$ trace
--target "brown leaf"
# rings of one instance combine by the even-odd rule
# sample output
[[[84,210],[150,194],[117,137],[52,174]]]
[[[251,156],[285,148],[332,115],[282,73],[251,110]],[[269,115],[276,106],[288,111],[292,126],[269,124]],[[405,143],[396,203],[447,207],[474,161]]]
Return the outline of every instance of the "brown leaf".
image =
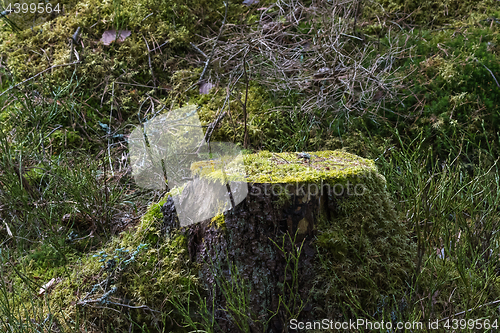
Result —
[[[243,4],[247,6],[251,6],[251,5],[259,3],[259,0],[244,0],[243,3]]]
[[[109,45],[114,41],[116,40],[116,37],[118,37],[117,41],[122,43],[125,39],[131,35],[131,31],[127,30],[120,30],[116,31],[115,29],[112,30],[108,30],[104,32],[100,41],[102,41],[104,45]]]
[[[208,94],[211,88],[215,87],[214,86],[212,83],[206,82],[202,82],[200,85],[199,89],[199,93],[202,94]]]
[[[383,96],[384,98],[384,91],[382,90],[378,90],[375,94],[373,98],[373,101],[377,101],[381,99]]]

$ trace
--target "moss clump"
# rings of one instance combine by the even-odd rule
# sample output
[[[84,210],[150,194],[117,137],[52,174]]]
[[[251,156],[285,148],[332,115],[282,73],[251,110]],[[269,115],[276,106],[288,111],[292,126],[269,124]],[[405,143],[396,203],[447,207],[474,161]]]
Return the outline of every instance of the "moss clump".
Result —
[[[255,154],[240,155],[228,163],[225,159],[196,162],[192,164],[191,169],[194,175],[222,181],[244,181],[254,183],[329,183],[333,185],[349,180],[353,180],[366,172],[376,171],[374,162],[343,151],[325,151],[305,153],[274,153],[263,151]]]
[[[485,15],[496,7],[495,0],[445,0],[447,1],[437,0],[409,1],[403,0],[378,0],[365,6],[364,13],[368,16],[375,18],[377,16],[392,15],[399,18],[403,16],[407,18],[406,21],[422,25],[443,25],[452,22],[454,20],[476,15]]]
[[[18,78],[25,79],[53,65],[70,63],[70,48],[67,41],[76,31],[77,27],[81,27],[81,37],[85,48],[78,43],[76,48],[82,63],[76,67],[55,68],[50,74],[54,81],[60,83],[70,78],[75,68],[79,77],[85,76],[88,82],[97,84],[112,77],[122,77],[124,73],[117,68],[128,68],[130,72],[128,76],[134,76],[137,81],[151,80],[148,64],[147,50],[142,35],[146,36],[150,41],[150,46],[153,50],[152,40],[170,42],[159,52],[152,53],[152,63],[158,75],[173,63],[166,63],[174,57],[172,50],[178,51],[185,48],[191,42],[196,41],[196,34],[204,35],[211,30],[219,30],[217,25],[223,18],[224,4],[221,0],[174,1],[170,0],[110,1],[86,0],[82,1],[64,1],[64,14],[47,16],[41,24],[31,29],[31,25],[14,34],[4,22],[0,20],[0,54],[7,56],[7,64]],[[106,46],[99,42],[103,32],[111,29],[129,29],[133,34],[120,44],[116,43]],[[236,22],[239,15],[247,8],[241,4],[229,3],[228,22]],[[23,13],[23,22],[31,22]]]
[[[138,226],[138,230],[143,232],[150,229],[154,227],[154,223],[157,222],[163,218],[162,211],[161,213],[161,208],[165,203],[167,200],[170,194],[167,194],[164,198],[157,203],[154,203],[149,206],[146,213],[142,217],[140,225]]]
[[[338,197],[336,201],[337,208],[334,214],[328,218],[324,215],[319,218],[317,244],[319,253],[318,274],[315,282],[317,287],[314,295],[318,300],[325,299],[336,300],[325,305],[324,311],[329,315],[333,316],[339,303],[346,303],[355,306],[361,305],[364,309],[375,308],[378,302],[385,297],[397,295],[410,277],[414,269],[413,259],[416,255],[416,248],[410,239],[410,228],[398,219],[394,206],[387,191],[385,178],[374,172],[369,176],[362,178],[365,191],[362,195],[358,195]]]
[[[9,302],[15,301],[17,306],[23,309],[19,314],[19,321],[28,322],[32,319],[41,320],[49,317],[58,322],[61,332],[71,332],[86,328],[101,332],[128,331],[132,322],[151,331],[186,332],[175,323],[181,323],[182,317],[168,300],[175,299],[184,304],[188,303],[190,290],[198,284],[195,272],[191,269],[187,253],[187,238],[182,234],[172,234],[167,238],[162,238],[156,224],[161,217],[160,207],[166,199],[152,205],[136,227],[128,229],[112,239],[92,253],[78,253],[70,248],[63,239],[55,247],[46,243],[19,260],[23,263],[23,270],[12,269],[7,263],[6,251],[0,251],[0,276],[9,281],[12,295],[9,295]],[[40,286],[55,278],[53,287],[38,295]],[[133,309],[142,305],[148,308]],[[4,328],[0,322],[0,329]]]
[[[86,277],[79,276],[90,282],[77,286],[70,286],[62,284],[54,289],[54,295],[73,295],[75,288],[79,288],[81,295],[77,301],[77,306],[69,306],[70,301],[75,302],[75,297],[64,296],[64,303],[68,306],[65,311],[71,310],[70,314],[75,315],[75,311],[79,311],[87,321],[92,321],[105,331],[116,329],[128,328],[130,318],[138,324],[156,330],[167,329],[174,331],[180,328],[173,322],[158,322],[156,311],[166,314],[170,314],[171,318],[180,321],[176,314],[171,313],[176,310],[168,300],[173,297],[183,302],[187,302],[190,286],[196,285],[197,281],[195,274],[191,272],[187,255],[187,241],[185,236],[178,234],[174,234],[165,239],[160,239],[160,231],[154,226],[160,214],[161,202],[151,206],[140,223],[137,227],[124,232],[99,250],[97,254],[84,261],[72,262],[73,268],[78,267],[75,271],[86,272]],[[102,310],[95,301],[104,297],[112,289],[116,290],[103,302],[115,310]],[[131,310],[118,304],[133,304],[137,306],[144,305],[153,311]],[[117,317],[116,310],[122,314]],[[66,290],[60,288],[71,288]]]
[[[489,26],[480,27],[472,25],[459,34],[460,29],[448,29],[437,31],[424,31],[420,34],[413,32],[408,33],[409,40],[414,46],[415,57],[401,62],[403,72],[412,73],[403,83],[402,95],[406,96],[404,103],[394,102],[386,106],[395,112],[386,116],[393,125],[383,126],[366,118],[367,134],[373,137],[392,137],[396,146],[400,146],[396,133],[401,133],[402,140],[406,145],[421,135],[422,148],[432,150],[434,155],[433,159],[446,160],[452,155],[459,154],[461,143],[464,139],[469,142],[466,154],[461,154],[465,163],[478,162],[477,156],[482,148],[487,147],[494,152],[493,156],[498,155],[499,146],[496,133],[500,123],[498,108],[500,104],[500,89],[495,81],[500,73],[499,57],[500,33],[496,23],[490,29],[489,22],[480,22]],[[403,113],[408,120],[402,122],[397,119]]]
[[[261,147],[274,138],[278,136],[278,129],[282,127],[276,120],[281,117],[269,111],[272,105],[270,101],[271,95],[265,88],[255,83],[251,83],[248,90],[247,113],[247,126],[249,145],[255,147]],[[241,104],[236,100],[230,100],[227,107],[230,111],[230,116],[221,122],[217,130],[213,135],[212,140],[222,142],[238,142],[242,143],[244,139],[243,110]],[[201,95],[194,91],[189,97],[189,102],[202,106],[199,112],[200,121],[204,124],[212,122],[218,114],[219,110],[226,104],[226,91],[223,89],[214,90],[209,94]],[[193,77],[188,80],[187,85],[184,90],[199,79],[199,75],[197,72]],[[236,87],[235,89],[239,94],[246,95],[245,87]]]
[[[215,225],[217,228],[221,229],[225,229],[225,218],[223,213],[220,213],[211,219],[211,225]]]
[[[69,131],[65,129],[63,130],[56,130],[51,136],[51,141],[54,146],[54,150],[59,152],[65,149],[70,149],[81,148],[84,146],[88,146],[88,142],[81,137],[76,131]]]

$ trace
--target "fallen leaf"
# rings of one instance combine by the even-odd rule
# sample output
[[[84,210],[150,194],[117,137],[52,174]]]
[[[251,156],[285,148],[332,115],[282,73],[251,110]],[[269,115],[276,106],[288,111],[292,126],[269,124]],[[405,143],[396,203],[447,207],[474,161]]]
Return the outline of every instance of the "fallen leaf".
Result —
[[[200,84],[199,91],[200,94],[208,94],[211,88],[215,87],[214,86],[212,83],[206,82],[204,82]]]
[[[243,3],[244,5],[248,6],[259,3],[259,0],[244,0]]]
[[[108,30],[104,32],[101,39],[100,39],[103,43],[105,45],[109,45],[114,41],[116,40],[116,37],[118,37],[117,41],[122,43],[125,39],[131,35],[131,31],[127,30],[119,30],[117,31],[113,29],[114,30]]]
[[[384,91],[382,90],[378,90],[375,94],[372,100],[375,101],[377,101],[381,99],[384,95]]]

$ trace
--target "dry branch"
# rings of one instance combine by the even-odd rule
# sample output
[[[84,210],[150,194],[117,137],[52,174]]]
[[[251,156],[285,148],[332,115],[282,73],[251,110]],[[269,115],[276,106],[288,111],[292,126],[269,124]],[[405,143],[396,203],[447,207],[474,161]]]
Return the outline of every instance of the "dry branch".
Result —
[[[396,98],[401,79],[395,76],[395,63],[407,50],[391,41],[385,52],[377,55],[377,45],[352,34],[360,0],[334,1],[319,1],[307,6],[296,0],[279,0],[260,14],[260,20],[253,25],[240,25],[226,24],[215,38],[207,38],[197,47],[199,54],[205,54],[201,49],[204,45],[213,45],[212,52],[206,62],[201,79],[206,71],[208,60],[217,65],[213,74],[218,82],[227,82],[229,76],[246,70],[253,72],[252,79],[278,95],[285,96],[293,92],[311,97],[303,100],[300,106],[301,112],[311,114],[316,110],[321,110],[323,115],[329,112],[349,112],[364,113],[368,107],[378,109],[386,100]]]

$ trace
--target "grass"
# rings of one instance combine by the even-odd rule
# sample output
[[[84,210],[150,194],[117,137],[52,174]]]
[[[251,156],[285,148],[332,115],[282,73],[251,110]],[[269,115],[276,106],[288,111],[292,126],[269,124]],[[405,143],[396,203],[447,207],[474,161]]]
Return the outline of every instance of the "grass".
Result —
[[[274,243],[285,258],[286,264],[284,281],[281,286],[281,292],[278,296],[279,300],[278,308],[263,322],[256,313],[252,313],[249,305],[250,297],[250,288],[247,281],[240,275],[240,269],[229,257],[228,253],[217,253],[217,259],[209,263],[210,273],[214,278],[214,287],[202,294],[198,285],[189,286],[193,288],[193,300],[190,295],[186,303],[175,297],[169,301],[182,313],[184,326],[196,332],[220,332],[221,328],[216,320],[222,311],[234,328],[241,332],[248,333],[260,329],[265,331],[273,317],[278,316],[284,322],[297,318],[304,307],[305,303],[298,294],[298,277],[299,258],[302,250],[303,242],[290,254],[285,248],[285,241],[295,245],[297,234],[293,237],[288,233],[282,237],[282,244]],[[216,300],[216,285],[222,293],[220,298]],[[286,278],[289,274],[291,279]]]
[[[460,143],[446,161],[434,160],[433,152],[423,148],[424,136],[418,136],[410,145],[404,145],[399,149],[379,151],[378,165],[388,181],[388,189],[393,195],[402,219],[406,220],[412,226],[415,241],[418,246],[417,268],[405,294],[405,311],[398,316],[415,321],[443,320],[449,317],[453,319],[477,319],[482,318],[499,319],[496,307],[489,303],[498,299],[499,295],[498,274],[498,240],[495,236],[499,226],[499,188],[498,161],[489,150],[481,151],[483,161],[470,172],[460,161],[461,155],[467,153],[467,140]],[[452,316],[461,312],[456,318]]]
[[[500,178],[498,171],[498,158],[487,149],[480,150],[481,162],[471,170],[461,160],[472,144],[466,140],[458,143],[445,161],[436,160],[432,151],[425,147],[425,136],[421,135],[408,144],[404,143],[398,132],[392,129],[394,138],[399,141],[400,146],[389,144],[377,148],[369,137],[364,138],[381,172],[386,177],[388,190],[392,195],[401,219],[405,221],[412,230],[412,237],[418,248],[415,270],[411,278],[396,296],[382,298],[377,307],[368,309],[356,297],[349,297],[347,302],[338,305],[338,318],[329,318],[341,321],[361,319],[374,322],[392,322],[394,326],[399,322],[422,322],[426,325],[439,322],[439,327],[451,329],[454,325],[466,332],[474,332],[484,320],[498,324],[499,315],[497,307],[500,296],[500,288],[498,275],[499,255],[497,232],[499,228]],[[367,332],[372,330],[362,328],[354,331]],[[492,326],[484,331],[496,331]]]
[[[394,144],[388,141],[384,146],[374,146],[375,140],[366,137],[365,142],[380,171],[387,178],[387,188],[392,195],[401,219],[405,220],[413,232],[413,238],[418,247],[417,267],[406,287],[396,296],[382,300],[377,309],[365,309],[355,297],[337,310],[348,318],[363,318],[373,320],[429,321],[453,319],[498,319],[498,312],[494,302],[500,298],[500,287],[497,275],[499,264],[498,238],[500,197],[498,163],[494,151],[476,146],[464,136],[463,141],[447,138],[454,144],[446,160],[437,159],[425,144],[426,136],[421,134],[408,143],[393,129]],[[69,332],[85,331],[85,314],[68,318],[63,314],[65,304],[51,297],[49,293],[38,297],[39,289],[53,276],[46,274],[39,280],[33,278],[44,270],[60,277],[73,278],[66,268],[110,237],[102,232],[110,222],[106,213],[124,201],[124,187],[117,182],[103,194],[104,181],[99,175],[107,163],[98,162],[93,166],[70,155],[60,154],[55,158],[43,153],[42,144],[50,150],[50,143],[42,143],[52,128],[40,120],[50,121],[50,109],[45,109],[49,116],[37,118],[36,110],[19,106],[16,119],[39,122],[38,132],[13,134],[2,132],[2,202],[10,207],[11,214],[3,217],[2,264],[0,272],[0,314],[2,329],[7,332],[32,332],[57,327],[64,328]],[[74,248],[72,243],[60,242],[62,237],[57,228],[62,215],[75,213],[76,208],[84,214],[100,217],[99,223],[103,224],[100,241],[85,242]],[[217,331],[214,323],[213,304],[208,304],[194,284],[189,286],[187,302],[173,299],[173,304],[188,327],[208,332]],[[218,281],[228,300],[227,314],[244,332],[249,331],[245,303],[248,291],[238,276],[236,267],[230,265],[233,279]],[[293,298],[293,286],[286,285],[282,304],[289,318],[295,318],[301,309],[301,303]],[[478,152],[480,163],[472,165],[465,163],[463,158],[473,149]],[[130,317],[129,322],[134,330],[147,332],[147,328],[136,318]],[[298,253],[289,257],[293,284],[294,263],[300,255],[300,248]],[[41,200],[55,204],[34,208],[33,203]],[[70,240],[70,225],[63,238]],[[193,303],[190,297],[199,298],[202,303]],[[166,324],[168,316],[162,319]]]

